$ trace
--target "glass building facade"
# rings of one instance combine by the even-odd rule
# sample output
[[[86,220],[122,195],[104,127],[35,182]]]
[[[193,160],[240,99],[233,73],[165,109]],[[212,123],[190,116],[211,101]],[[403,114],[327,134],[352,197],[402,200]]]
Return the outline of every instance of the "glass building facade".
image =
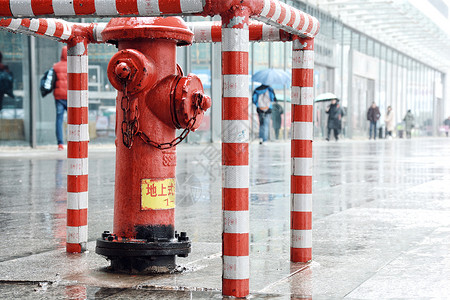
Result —
[[[284,1],[318,18],[321,24],[321,30],[315,41],[314,95],[331,92],[337,95],[346,114],[343,120],[343,135],[347,138],[368,138],[367,108],[375,100],[382,114],[379,124],[382,133],[387,106],[392,106],[397,126],[396,135],[401,134],[403,117],[409,108],[416,118],[415,136],[437,135],[444,118],[445,74],[346,25],[316,8],[301,1]],[[41,75],[58,61],[63,44],[49,40],[1,31],[0,36],[0,50],[3,54],[3,61],[14,74],[14,88],[15,100],[5,95],[3,109],[0,113],[0,145],[15,145],[32,146],[56,144],[55,131],[55,108],[53,96],[40,97],[39,84]],[[188,135],[186,143],[204,143],[220,141],[221,123],[221,60],[220,43],[212,44],[195,44],[191,46],[178,48],[178,62],[186,73],[193,73],[201,78],[207,94],[212,97],[212,108],[206,113],[203,123],[197,131]],[[102,44],[90,44],[89,49],[89,119],[91,143],[110,143],[114,141],[116,91],[111,86],[106,75],[106,69],[110,58],[118,50],[113,46]],[[261,42],[251,43],[249,65],[250,74],[266,68],[277,68],[291,72],[291,42]],[[284,109],[280,133],[280,139],[290,139],[290,86],[274,86],[277,98]],[[314,104],[314,134],[316,139],[323,139],[326,134],[326,102]],[[256,109],[249,99],[249,109],[252,126],[252,139],[258,139],[259,126]],[[185,19],[190,22],[212,20],[204,17],[189,17]],[[252,81],[249,86],[250,94],[259,84]],[[70,21],[93,21],[89,19],[74,20]],[[274,139],[273,129],[269,138]],[[108,21],[102,18],[100,22]]]

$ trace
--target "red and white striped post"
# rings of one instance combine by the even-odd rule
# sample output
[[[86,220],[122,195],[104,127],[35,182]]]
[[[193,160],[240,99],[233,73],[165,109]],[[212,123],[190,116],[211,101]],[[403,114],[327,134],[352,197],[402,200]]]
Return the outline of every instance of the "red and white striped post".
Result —
[[[239,8],[222,15],[222,73],[223,87],[222,110],[222,180],[223,220],[223,234],[222,239],[223,257],[222,294],[226,296],[245,297],[249,294],[249,169],[248,163],[249,142],[248,99],[249,95],[248,82],[248,67],[249,33],[248,27],[249,17],[247,10]]]
[[[309,262],[312,258],[312,151],[313,129],[313,75],[314,62],[313,39],[294,37],[293,44],[292,61],[292,92],[291,90],[292,108],[291,163],[291,262]]]
[[[88,197],[88,144],[89,140],[88,109],[88,60],[87,51],[88,41],[80,37],[76,37],[68,42],[68,101],[67,105],[68,115],[68,143],[67,152],[68,168],[67,189],[68,193],[67,206],[67,252],[83,252],[86,250],[87,238],[87,219]]]

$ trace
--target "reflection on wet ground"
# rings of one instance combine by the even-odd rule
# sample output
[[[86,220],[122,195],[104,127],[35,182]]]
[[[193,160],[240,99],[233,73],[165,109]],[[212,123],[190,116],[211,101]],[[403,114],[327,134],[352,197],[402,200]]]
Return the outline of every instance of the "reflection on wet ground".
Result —
[[[250,204],[251,296],[258,299],[344,298],[355,299],[416,298],[446,298],[450,293],[450,139],[428,139],[379,141],[345,141],[337,143],[314,142],[313,219],[313,261],[307,265],[289,263],[290,147],[289,143],[252,144],[250,148]],[[68,255],[64,252],[66,217],[66,154],[45,149],[28,151],[0,148],[0,237],[4,242],[0,244],[0,291],[4,299],[105,299],[221,299],[221,197],[220,144],[184,145],[178,147],[176,230],[187,231],[193,243],[189,258],[177,258],[181,273],[153,276],[134,276],[111,274],[103,270],[109,263],[94,253],[95,239],[105,230],[113,230],[114,150],[111,146],[92,147],[89,156],[89,253]]]

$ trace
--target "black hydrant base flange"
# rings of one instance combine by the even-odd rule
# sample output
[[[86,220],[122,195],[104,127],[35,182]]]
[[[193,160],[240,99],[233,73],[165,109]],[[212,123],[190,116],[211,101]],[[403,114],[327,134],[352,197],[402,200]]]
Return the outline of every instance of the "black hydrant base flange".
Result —
[[[176,268],[175,260],[175,256],[183,257],[187,257],[191,250],[191,244],[188,238],[184,232],[180,235],[176,234],[176,238],[172,239],[158,239],[154,241],[141,240],[137,239],[119,239],[114,235],[105,232],[100,239],[97,239],[96,248],[96,253],[104,256],[111,261],[111,270],[115,272],[134,274],[141,274],[164,273],[170,272]]]

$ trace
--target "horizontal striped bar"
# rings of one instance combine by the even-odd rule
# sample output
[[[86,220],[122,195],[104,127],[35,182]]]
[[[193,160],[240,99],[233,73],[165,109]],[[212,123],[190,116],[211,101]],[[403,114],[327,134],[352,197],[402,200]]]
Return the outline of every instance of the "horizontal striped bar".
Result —
[[[291,197],[291,211],[302,212],[311,212],[312,210],[312,194],[292,194]]]
[[[314,103],[314,88],[312,87],[306,87],[292,86],[291,91],[291,104],[302,105],[313,105]]]
[[[67,178],[67,191],[75,193],[80,192],[87,192],[88,190],[88,175],[76,175],[78,176],[72,175],[68,175]]]
[[[244,98],[234,97],[227,97],[222,99],[222,120],[248,120],[249,116],[249,98],[243,97]]]
[[[228,75],[224,74],[223,76],[222,74],[223,82],[223,97],[239,97],[248,98],[249,94],[249,76],[247,75]]]
[[[67,140],[70,141],[76,141],[74,142],[81,141],[89,141],[89,125],[87,124],[76,125],[72,124],[68,124],[68,136]]]
[[[81,226],[86,226],[87,224],[87,217],[88,219],[87,209],[67,209],[67,226],[74,226],[72,227]]]
[[[293,122],[292,125],[292,135],[291,133],[292,139],[305,140],[312,140],[313,138],[313,123],[311,122]]]
[[[296,230],[311,230],[312,228],[312,211],[304,212],[291,211],[291,229]]]
[[[223,279],[249,279],[249,256],[231,256],[223,255]]]
[[[73,142],[69,141],[67,145],[67,157],[70,158],[83,158],[88,157],[88,141],[77,142]]]
[[[248,74],[249,67],[248,63],[248,59],[249,53],[247,52],[222,52],[222,74]]]
[[[249,233],[249,210],[235,211],[231,211],[223,210],[223,233],[233,233],[238,234]]]
[[[225,210],[243,211],[249,209],[249,188],[223,188],[222,191],[222,209]]]
[[[313,122],[313,106],[311,105],[295,105],[295,104],[291,106],[291,118],[292,122]]]
[[[88,73],[88,56],[86,55],[78,55],[74,56],[68,56],[67,59],[67,63],[68,73]]]
[[[87,226],[68,226],[66,227],[67,231],[67,243],[83,243],[87,242]]]
[[[222,243],[223,245],[223,255],[232,256],[249,256],[249,233],[241,233],[243,234],[235,233],[223,233]]]
[[[222,120],[222,143],[249,143],[249,138],[250,124],[249,120]]]
[[[312,157],[312,140],[291,140],[291,157]]]
[[[312,246],[312,230],[293,230],[292,228],[291,233],[291,247],[294,248],[311,248]]]
[[[87,175],[88,173],[88,159],[86,158],[69,158],[67,159],[68,165],[68,175]]]
[[[295,69],[313,69],[314,67],[314,51],[312,50],[305,50],[303,51],[293,51],[292,54],[292,68]]]
[[[296,194],[311,194],[312,192],[312,176],[301,176],[291,175],[291,193]]]
[[[308,248],[291,248],[291,261],[294,262],[307,262],[311,260],[312,258],[312,248],[310,247]]]
[[[232,296],[240,298],[244,298],[249,295],[249,279],[235,280],[222,278],[222,294],[225,295]]]
[[[228,166],[224,165],[222,168],[222,182],[223,180],[222,188],[249,188],[249,165],[233,166]]]
[[[88,107],[72,107],[68,109],[67,118],[67,123],[70,124],[88,124],[89,120],[88,119],[89,112],[88,114]],[[71,102],[70,100],[67,102]]]
[[[84,192],[74,193],[69,192],[67,195],[67,209],[87,209],[88,207],[88,192]]]
[[[291,158],[291,173],[292,175],[303,176],[312,176],[313,170],[313,162],[312,158],[305,158],[293,157],[295,158]]]
[[[222,28],[222,52],[227,51],[232,51],[249,52],[249,30],[242,29],[236,28]]]
[[[313,79],[314,72],[313,74],[313,69],[292,69],[292,86],[311,87],[313,86]]]
[[[222,165],[248,165],[249,159],[249,143],[222,143]]]

